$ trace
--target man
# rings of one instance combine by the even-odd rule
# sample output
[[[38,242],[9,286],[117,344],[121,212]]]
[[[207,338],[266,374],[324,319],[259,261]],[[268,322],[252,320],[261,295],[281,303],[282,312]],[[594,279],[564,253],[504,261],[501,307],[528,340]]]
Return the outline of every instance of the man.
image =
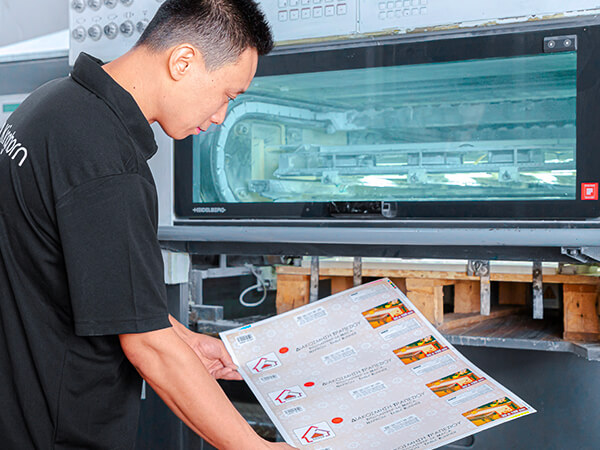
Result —
[[[213,377],[241,379],[219,340],[194,334],[167,314],[162,262],[157,236],[157,193],[146,161],[157,151],[150,124],[157,121],[172,138],[180,139],[223,122],[229,100],[245,92],[255,74],[258,57],[272,49],[272,38],[264,17],[252,0],[166,0],[134,49],[107,65],[82,53],[69,78],[52,81],[32,94],[0,129],[0,445],[5,449],[131,449],[135,443],[142,376],[188,426],[219,449],[292,448],[284,444],[269,443],[259,438],[232,406]]]

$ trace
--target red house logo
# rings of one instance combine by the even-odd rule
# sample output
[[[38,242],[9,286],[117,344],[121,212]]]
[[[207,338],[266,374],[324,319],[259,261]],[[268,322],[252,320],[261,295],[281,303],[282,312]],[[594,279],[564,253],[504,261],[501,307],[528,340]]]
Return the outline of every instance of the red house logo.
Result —
[[[260,373],[281,366],[281,363],[274,352],[251,361],[247,363],[248,369],[253,373]]]
[[[269,393],[269,396],[276,405],[280,405],[284,404],[307,397],[306,395],[299,386],[294,386],[286,389]]]
[[[294,430],[295,434],[303,445],[307,445],[313,443],[323,440],[335,437],[335,435],[331,429],[326,422],[322,422],[317,424],[306,427],[299,429]]]

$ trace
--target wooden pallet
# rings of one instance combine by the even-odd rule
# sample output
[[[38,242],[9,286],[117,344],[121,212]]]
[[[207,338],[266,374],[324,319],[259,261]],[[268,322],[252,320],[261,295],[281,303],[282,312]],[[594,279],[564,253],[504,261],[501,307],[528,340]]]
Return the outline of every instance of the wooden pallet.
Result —
[[[452,327],[448,319],[469,317],[470,322],[506,315],[511,309],[503,306],[524,306],[531,287],[533,276],[527,273],[490,273],[490,281],[499,282],[499,303],[501,307],[487,316],[480,316],[480,279],[465,272],[444,270],[412,270],[405,268],[397,269],[372,265],[363,267],[362,273],[363,277],[390,278],[409,298],[422,313],[436,326]],[[600,278],[594,276],[554,274],[543,273],[543,283],[562,284],[564,330],[563,339],[582,341],[600,341],[600,308],[598,298]],[[277,312],[281,313],[309,303],[310,285],[310,267],[280,266],[277,269]],[[331,293],[334,294],[353,287],[353,270],[349,267],[325,267],[319,269],[319,279],[331,279]],[[444,286],[454,286],[454,315],[444,316],[443,293]]]

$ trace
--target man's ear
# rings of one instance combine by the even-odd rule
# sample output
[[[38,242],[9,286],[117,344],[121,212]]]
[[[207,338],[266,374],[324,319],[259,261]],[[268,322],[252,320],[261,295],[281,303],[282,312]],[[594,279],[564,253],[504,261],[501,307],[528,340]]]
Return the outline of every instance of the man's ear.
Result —
[[[192,44],[181,44],[171,50],[170,56],[168,62],[170,75],[173,80],[178,81],[182,79],[185,75],[189,73],[194,64],[200,64],[204,70],[204,60],[202,55]]]

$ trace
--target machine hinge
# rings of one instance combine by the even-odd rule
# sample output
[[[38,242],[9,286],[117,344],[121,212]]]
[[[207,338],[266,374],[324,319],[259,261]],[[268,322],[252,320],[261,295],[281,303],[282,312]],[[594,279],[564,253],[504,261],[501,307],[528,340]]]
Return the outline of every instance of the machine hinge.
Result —
[[[561,253],[570,257],[581,263],[591,263],[600,262],[600,247],[561,247]]]

